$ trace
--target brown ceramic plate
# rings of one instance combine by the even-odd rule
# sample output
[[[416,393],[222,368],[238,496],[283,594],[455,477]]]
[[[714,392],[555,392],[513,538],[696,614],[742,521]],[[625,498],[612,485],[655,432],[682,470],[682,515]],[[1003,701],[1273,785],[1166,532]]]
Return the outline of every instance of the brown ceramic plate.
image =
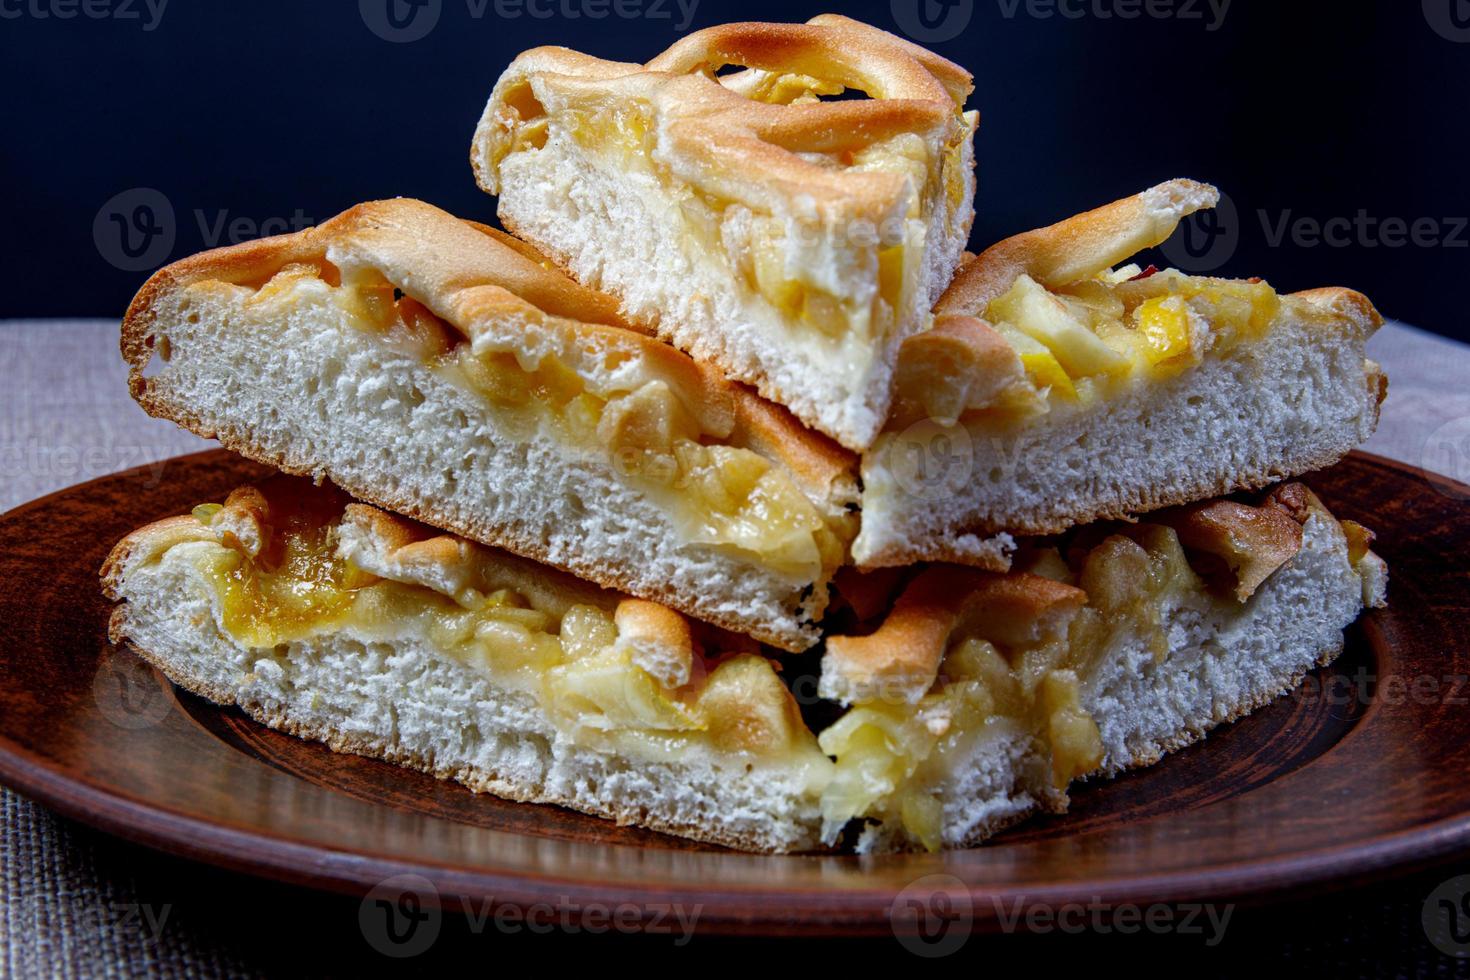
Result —
[[[971,852],[880,857],[754,856],[706,847],[549,807],[508,803],[404,770],[290,738],[171,687],[127,651],[109,648],[96,572],[112,542],[138,525],[216,498],[264,470],[218,450],[93,481],[31,503],[0,518],[0,780],[68,816],[169,852],[293,882],[366,894],[383,884],[450,907],[548,904],[574,917],[602,910],[658,919],[673,906],[699,910],[699,929],[774,933],[887,931],[896,908],[901,929],[922,909],[963,917],[986,929],[1033,905],[1267,899],[1428,864],[1470,849],[1470,653],[1465,642],[1470,579],[1470,489],[1373,456],[1355,455],[1310,481],[1336,514],[1373,526],[1392,572],[1391,605],[1351,628],[1344,656],[1292,694],[1156,766],[1075,791],[1072,813],[1026,824]]]

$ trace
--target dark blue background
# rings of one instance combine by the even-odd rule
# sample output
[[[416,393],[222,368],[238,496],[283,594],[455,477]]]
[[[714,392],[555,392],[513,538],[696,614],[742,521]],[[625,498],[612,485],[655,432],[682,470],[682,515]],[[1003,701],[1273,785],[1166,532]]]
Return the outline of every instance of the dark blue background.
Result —
[[[1148,0],[1175,13],[1154,17],[1143,0],[1045,0],[962,0],[946,9],[924,0],[855,4],[698,1],[692,27],[739,19],[797,20],[832,8],[896,30],[895,11],[926,2],[930,16],[968,18],[957,37],[930,46],[975,72],[980,177],[974,247],[1181,174],[1217,182],[1230,196],[1238,215],[1221,270],[1231,275],[1264,275],[1281,289],[1344,283],[1368,292],[1385,313],[1454,336],[1469,337],[1462,297],[1470,267],[1467,108],[1470,103],[1470,1],[1398,0],[1374,5],[1286,0],[1233,0],[1219,25],[1205,0]],[[539,43],[560,43],[614,59],[646,60],[680,36],[675,0],[658,0],[663,16],[587,18],[587,0],[540,0],[548,17],[477,0],[439,0],[438,21],[423,39],[393,43],[375,35],[357,1],[236,3],[170,0],[156,21],[143,0],[0,0],[0,122],[5,127],[0,182],[6,193],[3,315],[119,315],[145,274],[118,260],[120,228],[106,210],[135,214],[138,188],[155,188],[173,211],[173,241],[158,237],[147,265],[303,220],[321,220],[362,199],[410,194],[481,220],[493,215],[493,202],[475,188],[466,158],[470,135],[495,77],[516,52]],[[1378,232],[1349,229],[1336,245],[1289,237],[1274,245],[1265,224],[1356,218],[1433,221],[1420,227],[1446,242],[1388,247]],[[554,12],[563,2],[583,17]]]

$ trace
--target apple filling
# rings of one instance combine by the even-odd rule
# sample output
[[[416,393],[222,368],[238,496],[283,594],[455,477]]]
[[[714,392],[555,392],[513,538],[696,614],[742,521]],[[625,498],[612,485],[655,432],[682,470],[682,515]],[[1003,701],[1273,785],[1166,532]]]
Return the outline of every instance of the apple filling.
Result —
[[[1167,379],[1199,365],[1209,353],[1224,353],[1267,332],[1279,309],[1280,297],[1266,282],[1191,276],[1172,270],[1145,273],[1134,264],[1051,290],[1025,274],[1020,275],[1010,289],[990,302],[984,316],[1018,353],[1031,386],[1040,394],[1062,402],[1089,403],[1132,378]]]
[[[652,175],[675,203],[686,233],[706,255],[716,257],[749,299],[760,298],[784,323],[799,324],[815,339],[836,343],[851,339],[868,342],[888,335],[920,283],[925,199],[920,192],[930,184],[928,151],[919,136],[905,133],[852,152],[802,154],[803,159],[827,169],[884,172],[903,178],[908,189],[907,217],[897,229],[882,229],[851,220],[831,229],[808,221],[778,217],[751,201],[733,201],[721,188],[683,182],[657,161],[655,128],[647,109],[625,107],[610,111],[563,110],[557,117],[581,150],[624,173],[633,168]],[[769,101],[803,101],[793,93],[807,92],[806,81],[772,75]],[[831,267],[842,269],[842,278],[860,271],[875,288],[854,294],[831,280]],[[957,162],[964,146],[957,140],[953,149],[956,163],[939,192],[962,198],[965,184]],[[544,116],[534,124],[544,127]]]
[[[532,362],[523,352],[501,349],[474,350],[459,332],[375,273],[357,269],[345,285],[329,263],[288,265],[257,288],[247,301],[257,305],[285,299],[307,289],[327,289],[353,328],[370,331],[398,349],[409,351],[448,377],[479,392],[509,432],[526,437],[539,426],[550,426],[559,445],[606,454],[616,469],[646,493],[657,498],[687,541],[714,547],[765,566],[798,584],[824,580],[842,563],[856,527],[848,514],[825,514],[799,488],[785,469],[761,454],[704,430],[667,381],[647,380],[632,390],[610,390],[584,377],[548,352]]]
[[[497,407],[533,409],[556,428],[561,442],[606,451],[619,471],[661,500],[688,541],[717,547],[760,563],[798,583],[824,579],[842,563],[852,532],[845,521],[826,518],[781,468],[762,455],[740,446],[713,443],[667,382],[654,379],[631,391],[595,393],[582,377],[548,354],[531,370],[523,369],[517,354],[504,351],[473,352],[465,345],[455,354],[457,366]]]
[[[233,637],[263,648],[306,635],[325,624],[341,621],[350,611],[352,592],[371,579],[347,563],[336,560],[324,514],[303,508],[283,517],[283,529],[265,543],[254,561],[240,546],[210,549],[200,561],[215,587],[219,600],[223,627]],[[207,528],[221,509],[220,503],[196,506],[191,515]],[[261,572],[262,568],[272,569],[268,575]]]
[[[636,639],[624,627],[618,598],[587,587],[577,594],[559,595],[553,583],[527,587],[523,571],[498,580],[493,561],[484,563],[478,579],[452,597],[416,581],[387,578],[364,570],[340,554],[340,501],[321,490],[288,504],[272,499],[269,528],[258,553],[236,537],[237,524],[217,521],[221,505],[202,505],[192,512],[202,531],[218,523],[193,561],[217,594],[222,629],[239,642],[263,651],[320,634],[344,631],[369,639],[411,636],[426,639],[435,650],[492,676],[500,686],[532,694],[558,729],[583,744],[612,743],[620,750],[671,760],[696,744],[741,765],[751,757],[810,762],[816,775],[827,767],[791,696],[767,659],[753,653],[705,654],[698,643],[687,649],[683,674],[673,678],[640,665]]]
[[[859,703],[818,737],[821,749],[836,760],[836,771],[822,798],[824,836],[832,840],[851,819],[862,817],[902,828],[907,836],[932,851],[941,848],[943,824],[942,789],[951,774],[962,771],[978,740],[992,734],[1019,734],[1032,740],[1041,754],[1050,758],[1052,785],[1060,789],[1101,762],[1101,744],[1096,725],[1079,704],[1079,670],[1086,666],[1086,650],[1060,637],[1031,648],[1005,648],[984,637],[983,627],[957,635],[945,653],[937,682],[915,705],[890,696]]]
[[[1057,546],[1028,546],[1017,557],[1012,575],[1032,575],[1083,590],[1087,600],[1052,635],[1036,635],[1007,616],[976,616],[949,635],[931,687],[915,699],[881,687],[854,701],[852,709],[818,736],[821,749],[836,760],[836,771],[823,796],[824,837],[832,841],[854,817],[877,821],[934,851],[942,845],[946,784],[955,774],[971,770],[970,755],[984,739],[1019,739],[1033,761],[1028,784],[1016,790],[1063,801],[1068,783],[1097,769],[1103,760],[1099,728],[1083,705],[1082,693],[1095,673],[1125,643],[1151,649],[1157,659],[1167,657],[1169,612],[1187,602],[1237,604],[1245,600],[1234,586],[1249,581],[1251,589],[1295,552],[1301,540],[1297,522],[1274,507],[1248,508],[1237,504],[1222,522],[1216,505],[1167,514],[1168,524],[1109,525],[1080,529]],[[1243,549],[1260,557],[1261,569],[1231,568],[1218,559]],[[1188,553],[1182,544],[1176,523],[1193,542]]]

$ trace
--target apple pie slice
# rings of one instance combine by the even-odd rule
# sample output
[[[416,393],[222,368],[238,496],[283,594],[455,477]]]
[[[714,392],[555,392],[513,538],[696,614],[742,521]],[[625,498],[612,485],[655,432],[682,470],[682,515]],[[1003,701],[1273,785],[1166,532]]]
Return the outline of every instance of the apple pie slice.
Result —
[[[860,850],[971,845],[1038,810],[1065,811],[1071,781],[1148,765],[1295,687],[1312,666],[1330,662],[1343,650],[1343,630],[1362,610],[1385,602],[1387,566],[1369,548],[1373,535],[1351,521],[1339,522],[1302,484],[1284,484],[1255,501],[1219,499],[1150,514],[1143,523],[1101,523],[1023,545],[1010,575],[951,565],[932,565],[915,574],[880,569],[851,589],[864,595],[867,622],[827,639],[819,691],[852,707],[818,739],[837,767],[823,794],[824,840],[836,843],[847,829]],[[874,589],[898,591],[897,601],[874,614]]]
[[[1342,647],[1342,627],[1384,597],[1386,572],[1365,528],[1336,520],[1303,486],[1287,485],[1254,502],[1219,500],[1162,513],[1145,524],[1100,525],[1022,547],[1023,572],[1000,574],[954,565],[844,575],[842,612],[823,657],[818,693],[850,707],[816,736],[787,684],[810,696],[812,678],[788,677],[749,640],[686,619],[661,605],[612,593],[531,561],[436,531],[297,478],[279,477],[135,531],[116,546],[101,571],[104,590],[116,603],[109,630],[183,688],[339,751],[378,757],[511,799],[551,803],[696,839],[759,852],[854,846],[864,851],[967,846],[1038,810],[1064,810],[1071,780],[1148,764],[1290,689],[1313,664],[1330,661]]]
[[[471,158],[480,187],[498,196],[499,219],[587,285],[616,295],[625,315],[789,409],[801,420],[856,451],[868,447],[887,415],[895,356],[902,339],[927,328],[931,307],[953,275],[973,221],[973,134],[978,117],[962,107],[972,88],[969,73],[918,46],[845,17],[824,14],[805,24],[734,23],[690,34],[645,65],[609,62],[561,48],[536,48],[520,55],[496,83],[473,140]]]
[[[576,285],[520,242],[416,201],[401,199],[360,205],[314,229],[197,255],[163,269],[141,289],[122,324],[122,345],[133,395],[150,414],[168,418],[247,456],[296,474],[329,479],[354,496],[795,651],[814,643],[831,575],[844,560],[855,526],[856,481],[850,455],[742,386],[724,380],[678,351],[623,323],[609,298]]]
[[[438,532],[295,477],[277,477],[128,534],[113,550],[101,572],[105,591],[117,603],[109,627],[113,642],[127,642],[178,686],[221,704],[236,705],[263,724],[349,752],[384,759],[510,799],[555,803],[623,822],[749,850],[783,851],[817,846],[817,798],[832,769],[774,668],[749,640],[695,623],[658,604],[614,594],[532,561]]]
[[[997,244],[965,265],[937,305],[935,328],[906,340],[900,353],[894,410],[881,436],[863,458],[862,530],[852,549],[857,563],[871,567],[921,560],[985,561],[984,544],[995,531],[1035,535],[1259,486],[1332,464],[1373,433],[1387,381],[1364,347],[1382,319],[1365,296],[1344,288],[1318,289],[1283,295],[1260,279],[1234,280],[1124,265],[1135,253],[1166,241],[1182,218],[1218,201],[1214,187],[1177,179],[1126,199]]]

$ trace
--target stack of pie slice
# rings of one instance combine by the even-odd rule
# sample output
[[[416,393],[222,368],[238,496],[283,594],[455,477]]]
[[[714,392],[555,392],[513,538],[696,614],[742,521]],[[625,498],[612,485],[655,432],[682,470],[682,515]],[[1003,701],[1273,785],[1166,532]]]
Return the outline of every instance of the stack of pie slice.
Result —
[[[974,192],[970,74],[918,46],[839,15],[800,24],[734,24],[693,33],[645,65],[609,62],[556,47],[526,51],[500,77],[472,142],[471,163],[512,236],[409,199],[368,202],[307,231],[204,253],[160,270],[136,296],[121,329],[133,396],[145,408],[284,473],[128,535],[103,568],[115,642],[127,641],[181,687],[338,750],[378,756],[505,797],[558,805],[749,851],[941,849],[973,844],[1037,810],[1063,811],[1071,782],[1148,764],[1282,694],[1342,649],[1344,627],[1385,597],[1386,571],[1364,527],[1336,519],[1296,476],[1334,462],[1373,431],[1387,382],[1363,350],[1380,317],[1363,295],[1341,288],[1280,295],[1266,281],[1208,278],[1129,263],[1219,196],[1212,187],[1180,179],[967,256]]]

